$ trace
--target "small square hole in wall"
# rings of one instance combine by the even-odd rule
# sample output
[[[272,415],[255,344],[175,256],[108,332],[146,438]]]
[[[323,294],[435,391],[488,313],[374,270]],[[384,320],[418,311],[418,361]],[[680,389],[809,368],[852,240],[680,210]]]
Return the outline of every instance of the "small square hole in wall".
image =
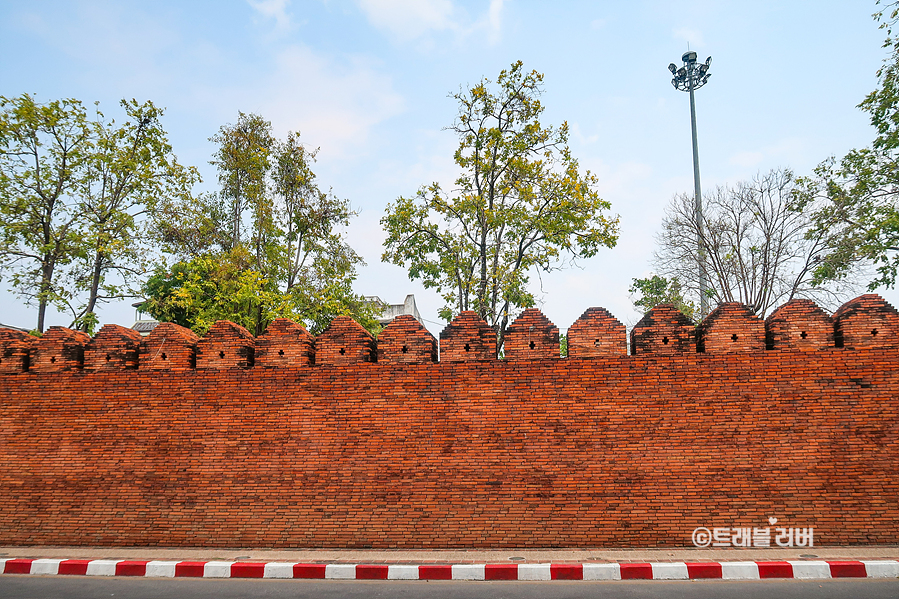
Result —
[[[669,343],[669,338],[666,336],[664,336],[662,340],[663,344],[666,345]]]
[[[807,337],[807,333],[804,331],[803,330],[800,334],[800,336],[802,339],[806,339]]]
[[[404,354],[408,352],[408,347],[405,345],[403,345],[401,349],[401,352],[404,353]]]
[[[738,336],[735,334],[733,334],[731,338],[732,341],[735,342],[738,340]]]
[[[876,336],[878,334],[878,330],[875,328],[876,329],[872,329],[871,334],[872,336]]]
[[[341,355],[345,355],[346,351],[345,348],[340,348],[339,353]]]
[[[536,342],[532,341],[529,343],[529,347],[531,350],[535,349],[536,344],[534,343]]]
[[[467,352],[470,351],[470,346],[467,342],[464,346],[464,350]]]
[[[285,350],[281,349],[278,351],[278,355],[280,356],[284,356],[284,351]]]

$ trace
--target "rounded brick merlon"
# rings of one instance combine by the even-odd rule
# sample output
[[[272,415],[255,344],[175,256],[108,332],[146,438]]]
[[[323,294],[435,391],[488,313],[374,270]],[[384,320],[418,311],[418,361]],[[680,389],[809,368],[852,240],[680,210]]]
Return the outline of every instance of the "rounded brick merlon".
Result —
[[[496,331],[474,311],[461,311],[440,334],[440,362],[458,362],[494,360],[496,356]]]
[[[633,328],[631,332],[631,353],[635,355],[648,354],[696,353],[696,326],[677,308],[671,303],[657,305],[644,315]]]
[[[857,348],[890,347],[899,345],[899,314],[894,307],[877,294],[865,294],[847,302],[834,313],[833,318],[835,346],[855,349]]]
[[[507,360],[544,359],[560,357],[560,341],[558,328],[539,310],[535,308],[528,308],[507,328],[504,340],[504,355]]]
[[[330,366],[344,366],[362,363],[375,362],[377,357],[377,346],[372,334],[349,316],[336,316],[327,327],[315,340],[316,354],[316,364]]]
[[[437,343],[433,335],[411,315],[399,315],[382,330],[378,336],[377,342],[378,362],[389,363],[424,363],[437,362]]]
[[[701,352],[712,353],[756,352],[765,350],[765,323],[745,305],[739,302],[727,302],[717,305],[697,328],[697,350]]]
[[[220,320],[215,322],[206,335],[197,342],[196,351],[196,368],[203,369],[251,368],[254,363],[255,337],[246,329],[242,326],[227,320]]]
[[[255,365],[263,367],[279,367],[308,366],[315,363],[315,339],[302,325],[288,319],[280,318],[272,321],[262,335],[256,338],[255,345]]]
[[[173,323],[165,322],[155,327],[148,337],[144,338],[141,342],[139,360],[139,369],[156,370],[180,370],[193,369],[195,365],[195,352],[199,337],[191,330]]]
[[[49,328],[32,348],[29,369],[38,372],[55,372],[82,369],[84,356],[84,348],[91,339],[86,333],[59,326],[54,326]]]
[[[568,357],[573,358],[582,358],[615,355],[627,355],[627,346],[626,327],[610,313],[606,309],[599,307],[590,307],[570,326],[567,335]]]
[[[812,301],[807,299],[793,299],[770,314],[765,320],[766,340],[766,348],[775,350],[784,349],[807,351],[819,350],[834,347],[833,321],[829,315]]]
[[[134,369],[138,368],[139,351],[141,340],[141,334],[132,329],[113,324],[107,324],[86,344],[84,352],[84,370],[91,371]]]

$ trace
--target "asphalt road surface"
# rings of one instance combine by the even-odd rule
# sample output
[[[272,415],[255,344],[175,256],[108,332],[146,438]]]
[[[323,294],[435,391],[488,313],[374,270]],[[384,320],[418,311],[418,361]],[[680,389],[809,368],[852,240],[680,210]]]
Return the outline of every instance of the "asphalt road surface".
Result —
[[[510,598],[535,599],[628,598],[716,598],[761,599],[824,598],[899,599],[899,579],[877,579],[726,581],[654,581],[594,582],[574,581],[528,582],[399,581],[329,581],[281,580],[111,578],[3,575],[0,579],[0,598],[33,599],[96,599],[110,597],[117,599],[161,599],[315,598],[442,598],[455,599]]]

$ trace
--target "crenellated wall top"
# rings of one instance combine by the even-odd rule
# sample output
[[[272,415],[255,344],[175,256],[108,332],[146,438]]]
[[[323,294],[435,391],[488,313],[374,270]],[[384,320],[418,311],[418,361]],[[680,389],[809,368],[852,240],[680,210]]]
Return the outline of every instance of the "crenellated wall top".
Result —
[[[0,329],[0,374],[71,371],[148,370],[205,370],[347,366],[379,362],[390,364],[423,364],[437,362],[467,362],[496,360],[494,330],[474,312],[462,312],[441,332],[439,345],[427,329],[411,316],[400,316],[375,337],[349,317],[336,317],[325,331],[314,338],[303,326],[285,319],[275,320],[259,338],[230,321],[218,321],[202,339],[191,331],[172,323],[161,323],[147,338],[140,338],[135,331],[116,325],[106,325],[92,338],[81,332],[54,326],[40,339],[9,329]],[[671,304],[662,304],[649,311],[630,331],[631,356],[656,355],[744,353],[785,350],[806,351],[899,347],[899,312],[877,294],[866,294],[847,302],[831,316],[809,300],[795,299],[780,307],[763,321],[742,303],[724,303],[696,326]],[[605,309],[596,307],[587,309],[568,331],[568,359],[627,356],[626,327]],[[503,360],[559,360],[559,329],[536,308],[526,310],[507,328]]]

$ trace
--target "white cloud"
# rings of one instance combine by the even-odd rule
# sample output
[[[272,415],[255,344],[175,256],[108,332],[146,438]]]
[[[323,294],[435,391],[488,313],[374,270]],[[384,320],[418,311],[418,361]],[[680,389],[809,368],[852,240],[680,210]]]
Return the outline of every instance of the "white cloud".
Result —
[[[464,10],[460,9],[450,0],[357,0],[360,7],[372,25],[388,34],[397,41],[402,43],[426,37],[430,34],[438,32],[450,32],[463,39],[474,33],[486,30],[489,43],[494,44],[499,42],[502,29],[502,15],[504,0],[491,0],[486,13],[476,20],[472,20]]]
[[[224,111],[218,118],[227,120],[236,118],[235,106],[246,112],[257,112],[273,123],[276,134],[283,135],[289,130],[301,132],[305,142],[314,147],[320,146],[331,158],[343,154],[356,154],[366,143],[369,130],[377,124],[404,111],[404,100],[393,88],[391,80],[371,65],[361,60],[342,62],[321,55],[302,45],[290,45],[275,53],[269,71],[233,86],[209,88],[202,91],[200,101]]]
[[[276,32],[281,33],[289,31],[292,27],[291,19],[286,10],[290,3],[290,0],[247,0],[251,7],[266,19],[274,19]]]
[[[359,5],[371,23],[377,28],[386,31],[401,41],[406,41],[417,38],[431,31],[441,31],[449,29],[456,29],[457,25],[453,19],[455,8],[451,0],[359,0]]]

